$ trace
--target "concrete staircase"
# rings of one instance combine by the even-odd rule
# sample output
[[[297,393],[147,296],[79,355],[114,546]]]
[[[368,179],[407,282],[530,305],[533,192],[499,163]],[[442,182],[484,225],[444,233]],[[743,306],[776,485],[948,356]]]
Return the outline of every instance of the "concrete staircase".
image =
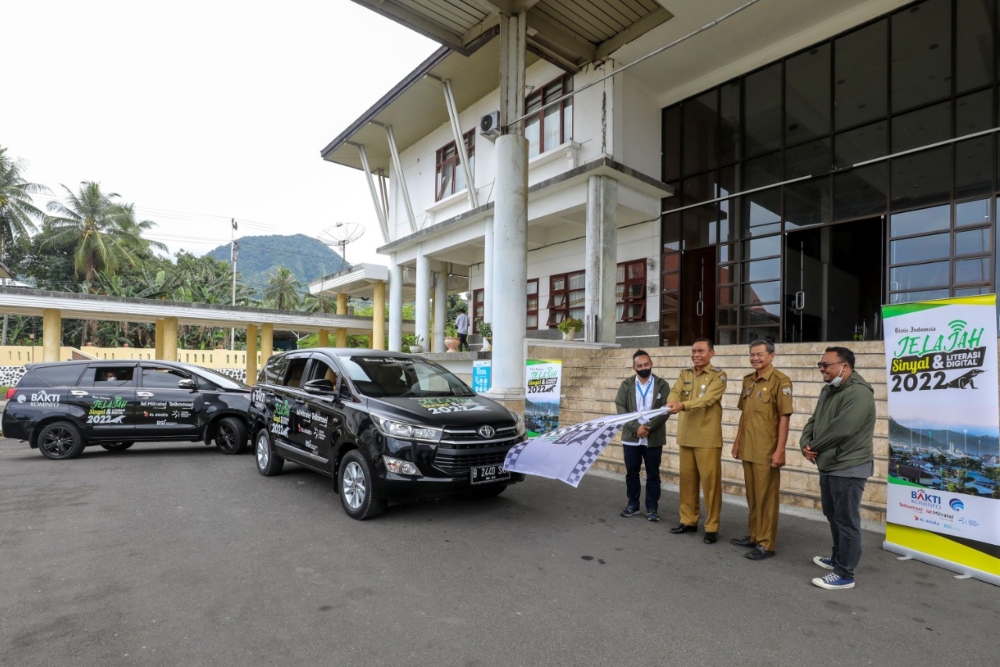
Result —
[[[888,429],[884,356],[881,340],[870,342],[778,344],[774,366],[793,379],[795,412],[791,419],[786,455],[787,464],[781,475],[781,503],[787,505],[820,510],[820,495],[817,468],[802,457],[798,445],[801,430],[812,413],[823,385],[816,363],[828,345],[842,345],[853,350],[857,357],[856,369],[874,387],[878,420],[875,433],[875,474],[869,481],[863,498],[862,519],[885,523]],[[631,349],[606,350],[578,349],[568,346],[557,350],[549,347],[528,350],[532,358],[562,358],[563,364],[560,423],[571,424],[615,412],[614,397],[622,379],[631,375]],[[737,405],[742,377],[751,371],[747,345],[717,346],[713,364],[728,371],[729,386],[723,400],[723,487],[726,494],[745,495],[742,463],[729,455],[740,417]],[[681,368],[690,366],[689,348],[653,348],[648,350],[654,362],[654,373],[664,378],[673,386]],[[662,464],[663,480],[669,483],[678,483],[678,451],[675,438],[676,418],[668,420],[668,437]],[[617,437],[594,466],[624,474],[622,447]]]

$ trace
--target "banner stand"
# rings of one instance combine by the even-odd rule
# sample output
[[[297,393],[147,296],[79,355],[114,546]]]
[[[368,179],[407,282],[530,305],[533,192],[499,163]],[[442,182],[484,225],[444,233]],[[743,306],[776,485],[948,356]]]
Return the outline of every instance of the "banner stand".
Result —
[[[883,542],[883,550],[911,558],[915,560],[957,573],[956,578],[960,575],[964,577],[971,577],[1000,587],[1000,576],[990,573],[962,566],[951,561],[935,557],[919,551],[908,549],[887,540]]]

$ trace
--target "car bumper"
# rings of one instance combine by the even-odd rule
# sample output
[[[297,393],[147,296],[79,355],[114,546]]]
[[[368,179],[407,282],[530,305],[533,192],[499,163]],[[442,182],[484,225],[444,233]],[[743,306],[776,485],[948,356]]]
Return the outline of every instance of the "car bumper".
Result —
[[[444,496],[472,491],[478,489],[488,488],[500,485],[506,485],[524,481],[525,475],[521,473],[511,473],[509,480],[502,480],[478,484],[472,484],[470,475],[459,477],[415,477],[386,472],[376,478],[376,494],[387,499],[413,499]]]
[[[2,432],[4,438],[19,440],[28,440],[30,433],[30,420],[24,420],[16,419],[11,416],[5,411],[0,419],[0,432]]]

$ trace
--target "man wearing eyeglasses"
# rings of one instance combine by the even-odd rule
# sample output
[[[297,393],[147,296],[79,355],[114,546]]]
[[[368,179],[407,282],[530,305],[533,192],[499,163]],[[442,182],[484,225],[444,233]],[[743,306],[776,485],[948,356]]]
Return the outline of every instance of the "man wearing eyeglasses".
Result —
[[[814,413],[805,425],[799,442],[803,455],[819,467],[822,509],[831,527],[833,542],[831,557],[816,556],[812,559],[815,564],[833,572],[812,580],[813,585],[830,590],[846,589],[855,587],[855,570],[861,558],[860,506],[867,479],[874,474],[873,436],[876,420],[875,400],[872,386],[854,369],[855,357],[852,351],[843,347],[827,347],[818,367],[826,385],[821,391]]]

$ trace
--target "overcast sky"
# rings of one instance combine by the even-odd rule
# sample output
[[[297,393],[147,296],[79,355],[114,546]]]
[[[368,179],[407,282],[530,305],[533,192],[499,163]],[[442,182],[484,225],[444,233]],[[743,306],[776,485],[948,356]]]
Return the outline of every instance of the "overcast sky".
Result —
[[[141,217],[159,223],[150,236],[167,244],[173,253],[182,248],[200,255],[231,239],[230,217],[240,222],[237,236],[302,233],[313,237],[340,220],[363,223],[366,234],[347,250],[347,261],[387,261],[374,252],[382,241],[363,173],[323,161],[319,151],[439,45],[348,0],[295,0],[283,3],[259,0],[182,0],[160,4],[109,0],[33,0],[4,3],[2,48],[8,70],[0,112],[0,145],[27,164],[24,176],[62,196],[61,183],[76,191],[81,181],[91,181],[135,204]]]

